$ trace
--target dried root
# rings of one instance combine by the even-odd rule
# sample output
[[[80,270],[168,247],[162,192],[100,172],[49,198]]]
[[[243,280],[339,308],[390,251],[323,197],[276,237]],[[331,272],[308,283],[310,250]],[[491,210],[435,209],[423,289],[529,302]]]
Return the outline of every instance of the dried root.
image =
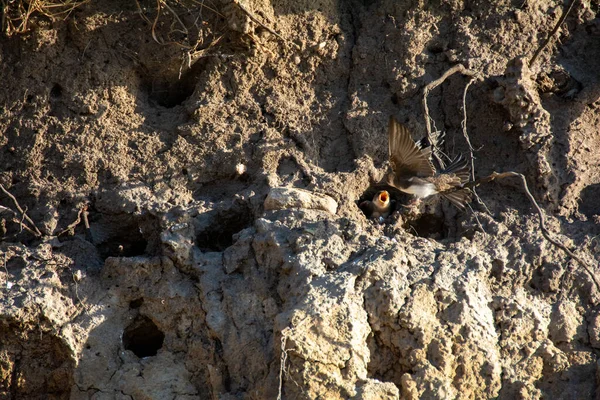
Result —
[[[2,31],[8,36],[15,34],[21,34],[29,31],[31,24],[31,19],[34,14],[44,15],[52,20],[62,19],[66,19],[74,9],[88,2],[90,0],[34,0],[30,1],[20,0],[16,1],[12,0],[0,0],[1,11],[2,19],[1,23]]]

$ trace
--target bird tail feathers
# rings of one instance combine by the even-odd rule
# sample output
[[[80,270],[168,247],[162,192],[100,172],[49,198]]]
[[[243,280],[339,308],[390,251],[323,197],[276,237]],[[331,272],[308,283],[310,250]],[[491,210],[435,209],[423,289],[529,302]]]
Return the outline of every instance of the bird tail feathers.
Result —
[[[469,181],[470,177],[470,169],[468,163],[468,161],[464,158],[462,154],[459,154],[441,173],[451,173],[458,176],[463,184]]]
[[[465,188],[466,189],[460,189],[443,192],[439,193],[457,207],[462,210],[465,209],[466,204],[470,202],[472,197],[472,194],[470,190]]]

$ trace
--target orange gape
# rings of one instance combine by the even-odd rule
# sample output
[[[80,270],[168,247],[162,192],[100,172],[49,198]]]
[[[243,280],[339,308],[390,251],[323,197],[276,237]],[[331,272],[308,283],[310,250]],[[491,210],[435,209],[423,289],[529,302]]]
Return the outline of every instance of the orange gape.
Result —
[[[390,215],[391,209],[391,205],[390,196],[387,191],[378,191],[373,197],[371,201],[363,201],[359,206],[363,211],[368,218],[377,218],[381,217],[385,218]]]

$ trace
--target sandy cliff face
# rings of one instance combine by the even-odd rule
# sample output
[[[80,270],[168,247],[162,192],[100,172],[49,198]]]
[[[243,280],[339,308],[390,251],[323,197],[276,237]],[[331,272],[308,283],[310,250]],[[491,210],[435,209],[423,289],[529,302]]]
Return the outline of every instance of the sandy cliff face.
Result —
[[[15,399],[311,399],[594,398],[597,394],[600,294],[589,273],[541,235],[536,214],[517,180],[503,180],[479,186],[480,203],[465,213],[438,199],[426,200],[417,213],[402,211],[384,224],[367,220],[356,204],[387,167],[387,120],[392,114],[421,138],[425,133],[422,88],[458,63],[479,74],[465,96],[468,134],[474,149],[476,176],[510,170],[523,173],[545,213],[549,230],[598,274],[600,222],[600,11],[594,2],[580,1],[533,65],[528,63],[565,10],[561,2],[531,1],[402,1],[223,1],[189,3],[166,0],[158,12],[154,2],[92,2],[76,7],[65,20],[33,13],[25,33],[15,33],[20,14],[12,8],[3,13],[10,21],[0,39],[0,184],[11,193],[39,229],[40,236],[19,227],[22,214],[0,209],[0,398]],[[434,128],[445,131],[447,153],[469,153],[463,133],[463,92],[470,79],[455,73],[427,97]],[[17,210],[7,193],[0,193],[0,206]],[[280,186],[304,191],[272,192]],[[410,199],[394,195],[399,206]]]

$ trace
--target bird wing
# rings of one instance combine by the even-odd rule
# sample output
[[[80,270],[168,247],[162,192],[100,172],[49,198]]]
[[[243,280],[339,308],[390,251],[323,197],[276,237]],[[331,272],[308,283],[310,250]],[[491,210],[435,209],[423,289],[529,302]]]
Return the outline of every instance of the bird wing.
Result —
[[[466,209],[465,208],[466,204],[470,202],[472,198],[472,194],[469,189],[465,188],[466,189],[453,190],[445,192],[440,192],[440,194],[451,202],[457,207],[462,210]]]
[[[469,181],[470,177],[470,170],[468,162],[460,153],[441,173],[448,174],[453,174],[458,177],[463,184]]]
[[[413,140],[407,128],[396,121],[394,117],[390,117],[388,130],[389,138],[389,156],[392,168],[395,175],[401,174],[422,177],[432,177],[435,173],[435,169],[430,160],[431,149],[423,150],[419,149]]]
[[[370,218],[373,214],[375,212],[375,208],[374,204],[370,201],[364,201],[359,204],[359,207],[363,212],[367,218]]]

